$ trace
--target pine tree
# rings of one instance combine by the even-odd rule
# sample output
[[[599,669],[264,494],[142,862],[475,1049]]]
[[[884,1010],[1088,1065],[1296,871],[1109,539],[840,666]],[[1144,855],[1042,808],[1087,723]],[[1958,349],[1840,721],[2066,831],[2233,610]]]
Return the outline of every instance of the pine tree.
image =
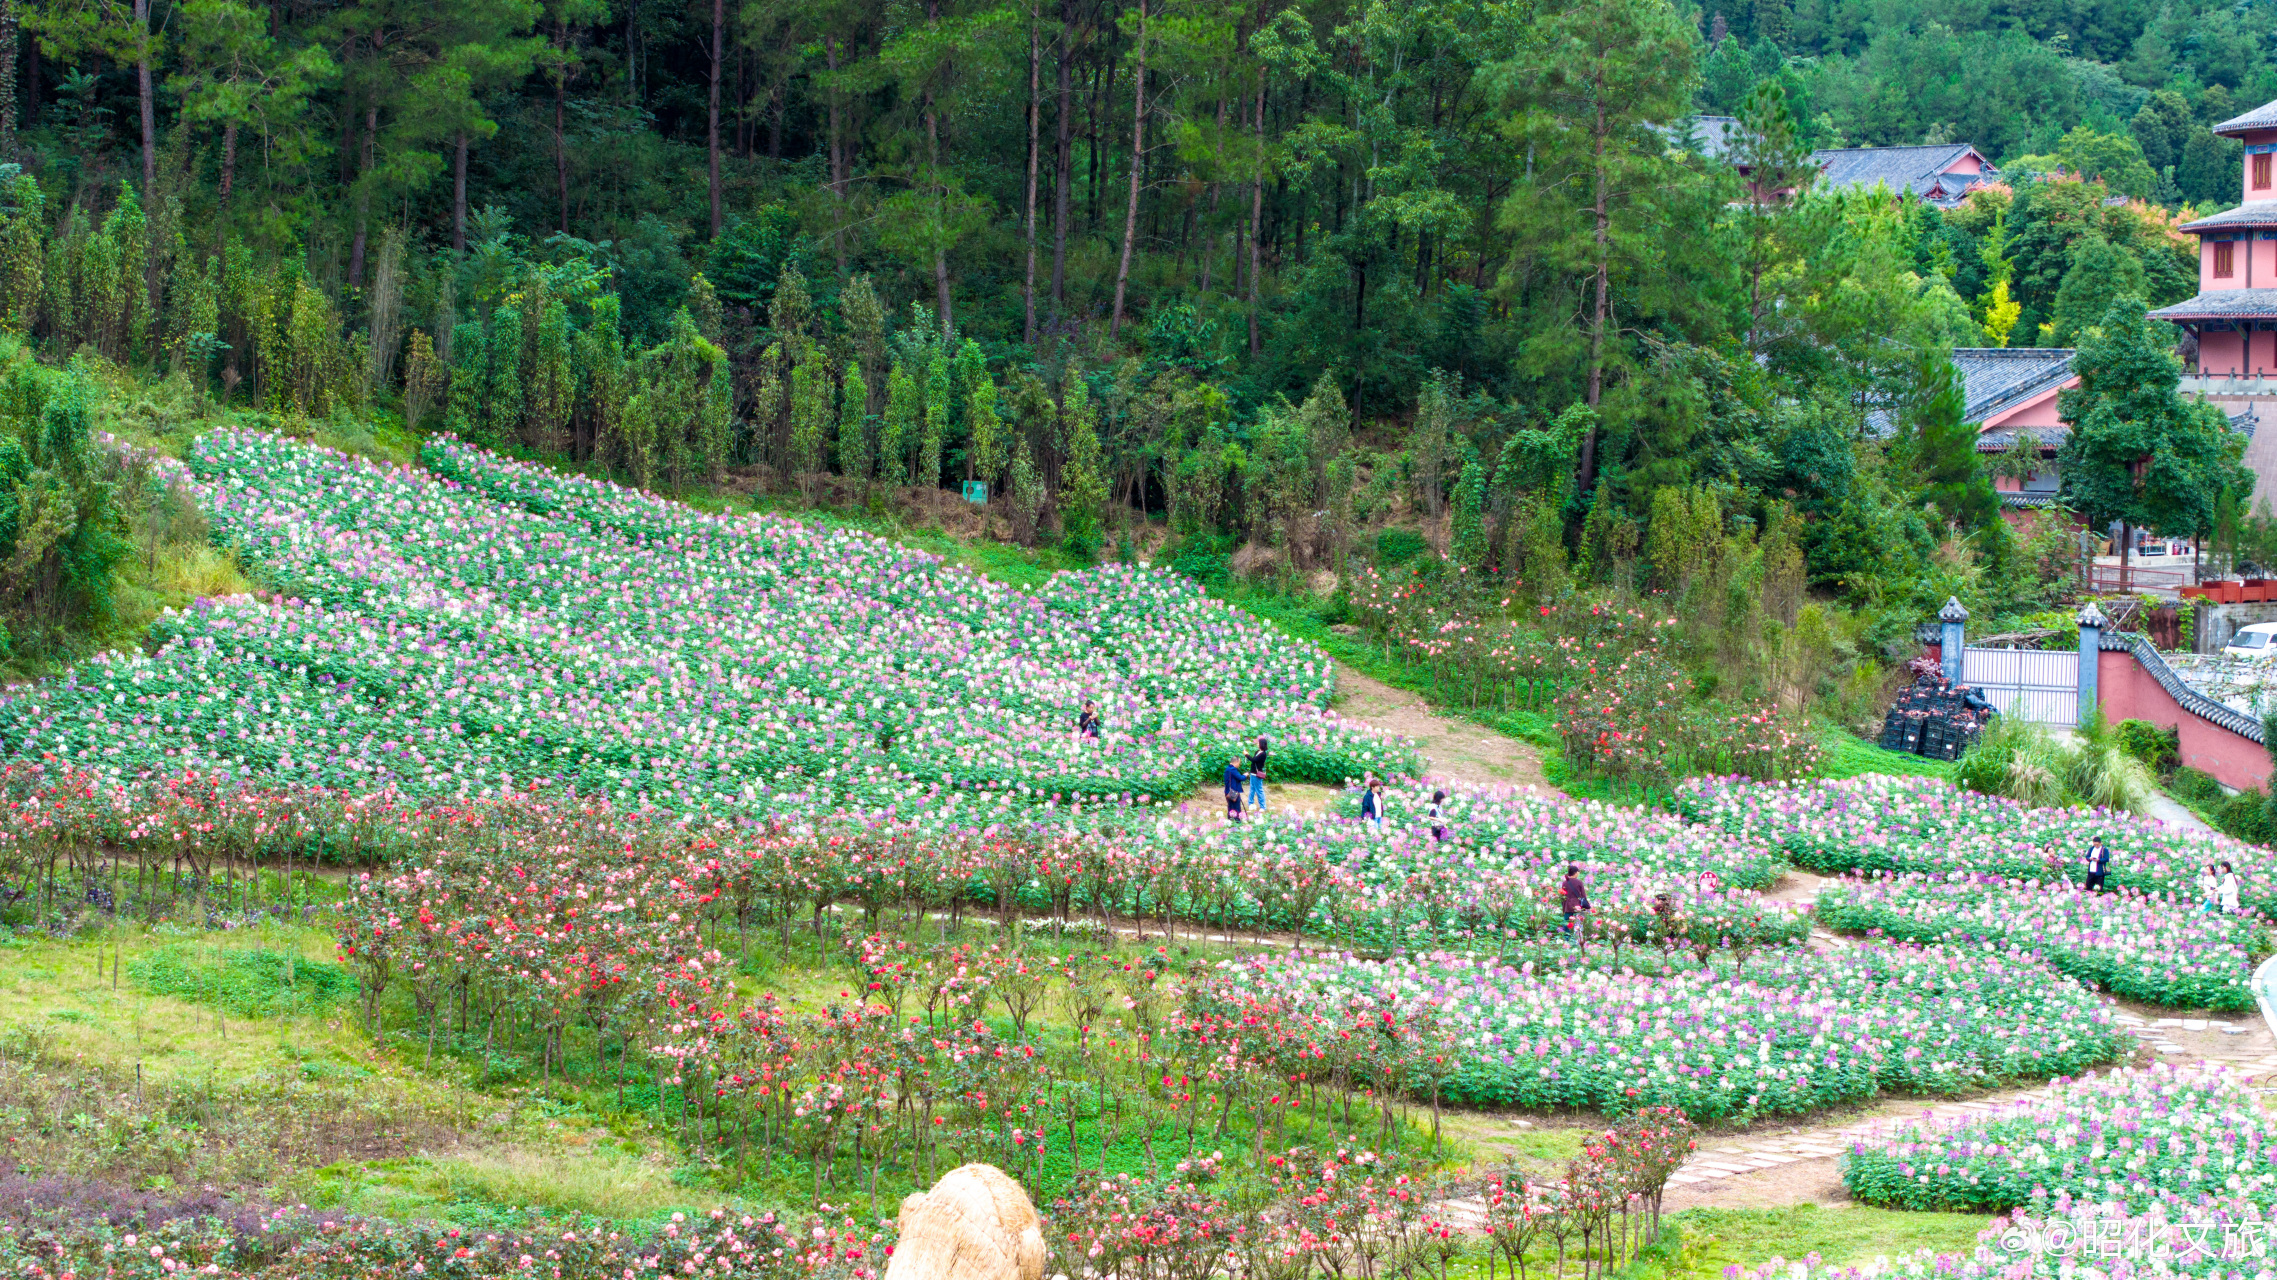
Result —
[[[523,345],[523,323],[519,310],[512,306],[500,306],[493,312],[486,347],[491,357],[486,366],[483,443],[495,446],[512,442],[520,434],[522,421],[522,394],[525,381],[520,368],[520,355]]]
[[[903,362],[896,360],[891,364],[888,380],[887,400],[879,438],[879,468],[882,476],[891,484],[901,486],[909,484],[911,479],[910,451],[916,444],[921,431],[922,401],[918,385]]]
[[[201,384],[207,373],[206,365],[220,328],[218,260],[209,259],[202,268],[192,267],[178,277],[176,300],[171,308],[170,329],[166,344],[170,367],[177,372],[186,372]]]
[[[446,429],[467,440],[480,443],[490,441],[487,406],[489,376],[487,335],[480,323],[469,321],[457,325],[452,342],[452,366]]]
[[[811,501],[813,478],[825,468],[825,449],[832,420],[831,381],[818,359],[811,354],[793,363],[790,376],[791,469]]]
[[[687,304],[697,332],[707,340],[716,343],[720,341],[724,329],[725,313],[719,298],[710,281],[700,271],[691,279]]]
[[[1089,402],[1082,377],[1070,375],[1061,410],[1068,451],[1060,473],[1059,510],[1062,534],[1086,554],[1096,543],[1102,529],[1103,513],[1108,498],[1101,447],[1096,428],[1096,412]]]
[[[116,347],[110,358],[123,360],[135,352],[148,350],[153,319],[149,293],[142,278],[142,270],[149,257],[149,227],[133,185],[122,180],[120,201],[104,222],[104,233],[118,249],[118,275]]]
[[[886,391],[889,376],[885,313],[867,274],[854,277],[839,295],[839,310],[847,330],[847,342],[860,366],[865,386],[870,392],[871,400],[865,407],[865,412],[879,412],[878,395]]]
[[[703,368],[704,385],[702,403],[698,415],[695,449],[697,467],[704,479],[716,483],[724,477],[732,449],[734,423],[732,366],[725,351],[707,341],[699,341],[695,349]]]
[[[631,392],[629,369],[619,328],[620,304],[617,295],[605,293],[592,300],[589,324],[574,337],[584,387],[580,398],[581,431],[591,451],[609,465],[626,466],[626,446],[623,435],[625,404]]]
[[[1007,465],[1006,433],[998,412],[996,388],[993,380],[983,372],[968,388],[966,406],[966,422],[970,439],[970,465],[975,478],[987,483],[992,494]]]
[[[795,266],[786,266],[780,276],[770,305],[769,322],[776,341],[784,343],[788,352],[800,341],[812,337],[813,305],[804,276]]]
[[[44,195],[36,179],[21,174],[6,188],[7,206],[4,226],[0,226],[0,327],[19,335],[29,334],[38,317],[45,288]],[[0,103],[0,110],[13,116],[13,98]]]
[[[1484,566],[1491,548],[1486,522],[1485,504],[1487,485],[1486,469],[1474,446],[1466,439],[1460,442],[1465,460],[1453,495],[1451,525],[1451,557],[1459,564],[1475,570]]]
[[[1007,493],[1014,529],[1015,540],[1025,545],[1033,545],[1039,535],[1042,518],[1049,505],[1049,496],[1024,433],[1017,441],[1009,468],[1009,483]]]
[[[951,372],[948,356],[936,350],[927,373],[924,400],[924,420],[919,450],[917,482],[921,487],[932,488],[939,485],[951,410]]]
[[[866,486],[870,479],[872,468],[867,427],[869,395],[860,360],[848,362],[840,394],[841,401],[838,423],[837,448],[840,474]]]
[[[425,331],[414,329],[407,341],[403,401],[403,420],[406,427],[415,431],[428,412],[442,396],[446,387],[447,372],[437,357],[431,340]]]

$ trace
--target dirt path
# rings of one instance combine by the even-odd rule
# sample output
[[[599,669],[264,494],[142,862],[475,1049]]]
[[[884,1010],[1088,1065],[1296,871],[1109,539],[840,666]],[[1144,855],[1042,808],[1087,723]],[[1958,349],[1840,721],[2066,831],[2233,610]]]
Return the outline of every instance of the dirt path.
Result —
[[[1413,740],[1425,759],[1427,773],[1461,782],[1529,786],[1559,796],[1542,772],[1537,748],[1476,724],[1435,714],[1418,695],[1392,687],[1340,665],[1335,672],[1339,694],[1336,710],[1344,716]]]
[[[1920,1100],[1888,1100],[1817,1122],[1768,1122],[1740,1131],[1704,1134],[1694,1157],[1672,1178],[1664,1208],[1777,1208],[1809,1203],[1836,1208],[1853,1202],[1840,1177],[1840,1159],[1859,1140],[1914,1119],[1955,1124],[2017,1102],[2045,1098],[2046,1088],[2015,1088],[1972,1099],[1925,1105]],[[2142,1043],[2134,1062],[2218,1063],[2242,1073],[2251,1087],[2277,1092],[2277,1042],[2259,1019],[2250,1015],[2183,1017],[2127,1002],[2113,1002],[2114,1018]],[[1544,1139],[1564,1128],[1580,1128],[1574,1122],[1473,1115],[1459,1122],[1463,1137],[1481,1153],[1481,1167],[1515,1158],[1521,1167],[1553,1175],[1556,1163],[1527,1157],[1557,1148]],[[1443,1202],[1448,1221],[1466,1230],[1483,1229],[1484,1200],[1468,1198]]]

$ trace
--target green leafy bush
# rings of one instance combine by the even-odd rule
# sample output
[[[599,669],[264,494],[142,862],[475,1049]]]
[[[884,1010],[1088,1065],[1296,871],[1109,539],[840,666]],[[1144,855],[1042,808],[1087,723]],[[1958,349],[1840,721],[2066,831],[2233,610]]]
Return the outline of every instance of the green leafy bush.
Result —
[[[1419,533],[1411,529],[1395,528],[1383,530],[1378,536],[1375,545],[1375,557],[1378,564],[1384,567],[1395,567],[1409,563],[1429,550],[1429,545]]]
[[[2179,731],[2175,728],[2163,728],[2139,719],[2121,721],[2113,730],[2120,747],[2126,754],[2140,761],[2161,777],[2172,774],[2179,765]]]

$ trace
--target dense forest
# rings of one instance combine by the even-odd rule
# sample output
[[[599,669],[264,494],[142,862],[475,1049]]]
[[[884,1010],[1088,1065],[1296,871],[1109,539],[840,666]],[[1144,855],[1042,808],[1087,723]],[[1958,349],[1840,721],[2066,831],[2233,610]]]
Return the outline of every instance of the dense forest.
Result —
[[[5,207],[0,207],[0,321],[65,380],[125,374],[212,410],[304,424],[389,420],[680,489],[728,478],[844,508],[981,480],[1004,535],[1086,556],[1123,546],[1142,515],[1193,547],[1255,545],[1284,576],[1341,568],[1395,515],[1449,559],[1543,598],[1572,583],[1689,584],[1700,538],[1731,540],[1726,569],[1793,623],[1802,585],[1841,602],[1856,642],[1889,650],[1947,593],[2008,614],[2042,607],[2077,546],[2003,523],[1944,353],[1954,346],[2119,344],[2156,365],[2176,335],[2126,317],[2194,292],[2195,252],[2177,222],[2236,200],[2238,147],[2206,127],[2277,93],[2261,8],[1748,0],[1280,5],[1191,0],[662,5],[649,0],[304,1],[0,0]],[[1973,140],[2004,174],[1957,209],[1811,185],[1814,146]],[[2211,533],[2243,503],[2233,447],[2197,441],[2170,494],[2094,496],[2090,458],[2077,467],[2083,514]],[[10,611],[21,644],[99,572],[31,542]],[[1696,115],[1737,115],[1728,155],[1705,155]],[[1769,188],[1800,187],[1793,200],[1749,200],[1734,161]],[[96,479],[41,481],[92,512]],[[41,507],[24,489],[4,527],[32,529]]]

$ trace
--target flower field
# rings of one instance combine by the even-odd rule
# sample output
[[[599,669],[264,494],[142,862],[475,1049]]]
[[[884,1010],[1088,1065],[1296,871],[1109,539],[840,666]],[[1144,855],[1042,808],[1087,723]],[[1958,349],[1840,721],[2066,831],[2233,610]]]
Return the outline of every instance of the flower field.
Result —
[[[2133,1046],[2089,991],[2028,958],[1986,946],[1852,948],[1824,955],[1789,948],[1766,952],[1734,968],[1727,963],[1649,977],[1604,969],[1537,970],[1447,954],[1372,963],[1347,957],[1257,963],[1227,975],[1218,1000],[1278,1023],[1373,1009],[1387,1027],[1406,1026],[1446,1047],[1444,1096],[1476,1105],[1585,1108],[1616,1113],[1640,1106],[1669,1104],[1700,1120],[1800,1113],[1889,1091],[1940,1093],[2068,1072],[2124,1056]]]
[[[2220,1067],[2178,1068],[2161,1064],[2143,1070],[2125,1069],[2060,1083],[2047,1101],[2010,1104],[1994,1114],[1949,1124],[1916,1123],[1857,1144],[1844,1166],[1844,1180],[1854,1195],[1869,1203],[1919,1210],[1971,1208],[1982,1212],[2019,1207],[2044,1208],[2055,1193],[2143,1208],[2159,1198],[2236,1197],[2266,1206],[2277,1202],[2277,1135],[2257,1096]]]
[[[2109,883],[2146,892],[2195,896],[2195,878],[2208,862],[2232,861],[2243,879],[2243,903],[2266,915],[2277,914],[2277,887],[2264,851],[2229,837],[2166,826],[2154,820],[2114,812],[2026,807],[2012,800],[1961,790],[1937,778],[1868,775],[1850,779],[1792,783],[1759,783],[1739,778],[1688,779],[1677,789],[1676,808],[1689,820],[1771,844],[1796,865],[1828,875],[1852,871],[1969,872],[2020,879],[2081,880],[2085,853],[2098,835],[2114,850]]]
[[[1426,817],[1432,787],[1405,782],[1385,789],[1383,830],[1359,819],[1357,792],[1342,794],[1325,814],[1273,811],[1232,826],[1213,818],[1166,817],[1138,836],[1162,859],[1222,859],[1245,889],[1208,918],[1236,925],[1266,923],[1284,929],[1302,917],[1306,932],[1376,952],[1442,948],[1492,951],[1513,941],[1541,937],[1561,927],[1557,887],[1568,864],[1582,867],[1600,925],[1638,941],[1676,931],[1687,937],[1783,942],[1808,934],[1807,916],[1795,905],[1765,901],[1757,891],[1775,883],[1785,867],[1769,847],[1726,837],[1665,814],[1601,803],[1554,800],[1520,788],[1445,784],[1444,840],[1433,839]],[[1654,911],[1659,896],[1667,895],[1667,912]]]
[[[934,790],[1014,792],[1027,798],[1156,798],[1187,793],[1253,734],[1272,735],[1281,776],[1325,781],[1414,770],[1413,752],[1320,710],[1331,692],[1331,668],[1317,651],[1279,639],[1171,574],[1117,567],[1063,577],[1041,596],[1029,597],[876,539],[757,516],[727,519],[439,446],[436,455],[485,480],[479,488],[248,432],[202,436],[189,461],[219,536],[297,601],[216,600],[167,619],[154,657],[108,657],[0,707],[0,730],[18,754],[46,755],[119,774],[221,768],[306,785],[457,798],[557,780],[581,792],[687,812],[750,813],[914,806]],[[1109,730],[1094,742],[1071,731],[1083,699],[1096,699]]]
[[[2170,1007],[2249,1012],[2257,1007],[2247,984],[2255,963],[2270,950],[2268,929],[2259,917],[2201,912],[2197,902],[2131,892],[2089,894],[2064,881],[2013,880],[1991,875],[1951,872],[1849,876],[1821,887],[1815,913],[1827,927],[1918,942],[1984,939],[2034,951],[2053,968],[2122,996]]]

